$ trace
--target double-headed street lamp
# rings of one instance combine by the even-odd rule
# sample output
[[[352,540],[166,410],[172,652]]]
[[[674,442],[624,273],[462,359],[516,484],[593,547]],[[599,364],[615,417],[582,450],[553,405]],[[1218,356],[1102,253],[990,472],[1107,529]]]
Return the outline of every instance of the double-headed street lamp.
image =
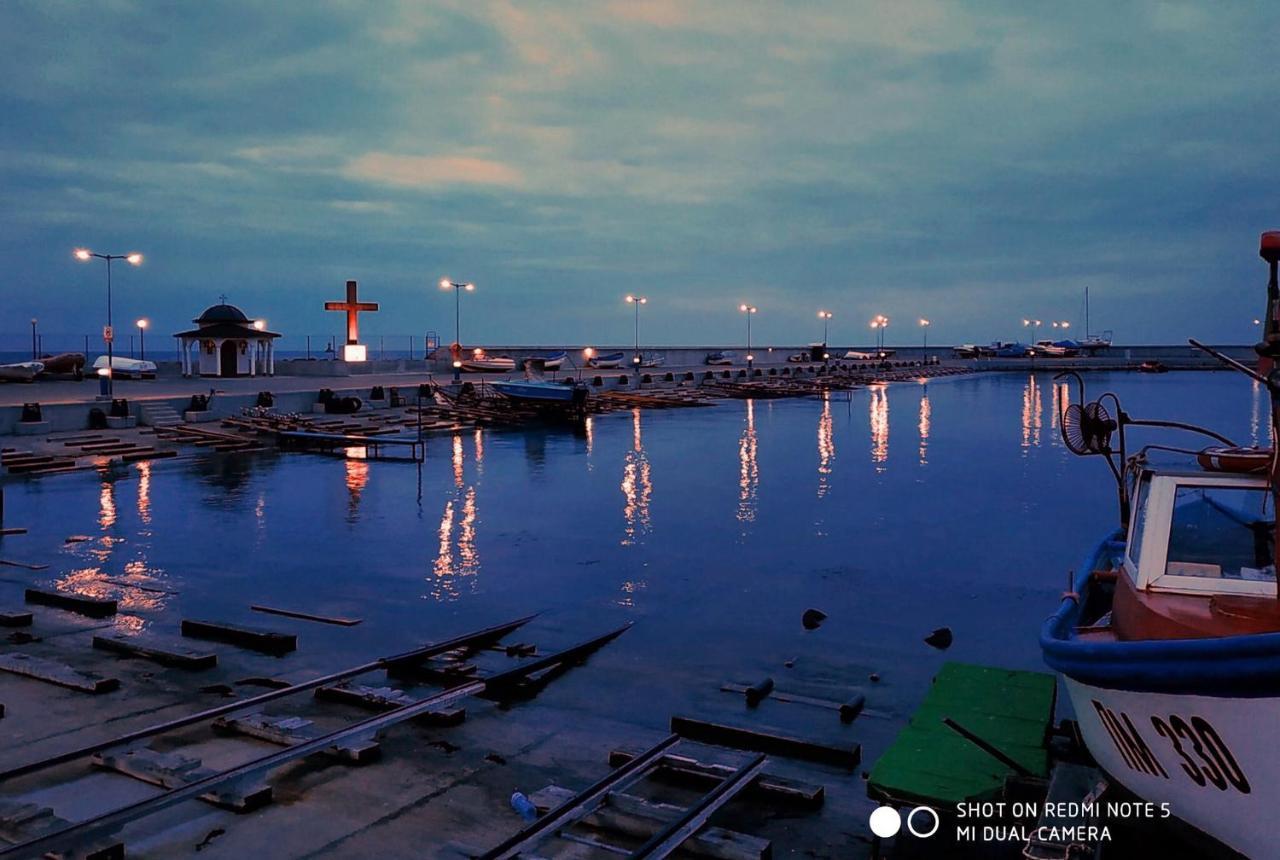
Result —
[[[138,329],[139,335],[140,352],[139,359],[145,361],[145,331],[150,323],[147,319],[143,318],[137,320],[135,324]]]
[[[747,362],[748,372],[752,371],[754,357],[751,350],[751,322],[752,316],[758,312],[758,308],[745,303],[740,305],[740,311],[746,314],[747,326]]]
[[[633,363],[638,371],[642,363],[642,357],[640,352],[639,337],[639,313],[641,305],[647,304],[647,298],[642,296],[626,295],[626,302],[633,304],[635,309],[635,353],[633,359]]]
[[[452,288],[455,293],[455,341],[451,350],[452,361],[454,370],[454,383],[460,383],[461,379],[460,306],[460,293],[464,290],[469,292],[475,290],[475,284],[467,282],[455,282],[446,277],[440,281],[440,288],[445,290]]]
[[[878,315],[870,321],[870,327],[876,332],[877,342],[877,358],[884,359],[884,331],[887,327],[889,323],[889,319],[882,315]]]
[[[106,344],[108,361],[106,370],[107,388],[107,393],[110,397],[114,393],[113,384],[113,346],[114,334],[112,320],[112,292],[111,263],[115,260],[124,260],[132,265],[137,266],[143,262],[143,255],[136,252],[122,255],[97,253],[85,248],[79,248],[74,251],[74,255],[79,261],[86,262],[96,258],[106,261],[107,281],[107,323],[103,331],[104,340]]]
[[[824,363],[829,358],[828,343],[828,332],[829,322],[833,317],[833,313],[825,310],[818,310],[818,317],[823,320],[824,330],[822,343],[823,349],[823,357]]]

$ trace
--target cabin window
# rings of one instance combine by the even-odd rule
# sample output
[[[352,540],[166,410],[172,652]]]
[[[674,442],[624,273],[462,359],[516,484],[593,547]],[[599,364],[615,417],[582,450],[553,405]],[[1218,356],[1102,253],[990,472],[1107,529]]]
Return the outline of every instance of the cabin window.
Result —
[[[1275,515],[1269,491],[1259,488],[1196,486],[1179,486],[1175,493],[1164,574],[1170,576],[1250,582],[1275,582]]]
[[[1131,564],[1127,566],[1127,571],[1130,577],[1136,584],[1147,517],[1147,503],[1151,480],[1150,474],[1144,474],[1138,484],[1132,509],[1133,522],[1127,547],[1128,555]]]

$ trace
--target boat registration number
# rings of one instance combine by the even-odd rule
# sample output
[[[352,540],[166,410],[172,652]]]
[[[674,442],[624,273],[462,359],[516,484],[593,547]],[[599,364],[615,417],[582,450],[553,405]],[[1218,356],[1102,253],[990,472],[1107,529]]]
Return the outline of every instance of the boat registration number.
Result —
[[[1250,783],[1228,746],[1210,722],[1199,716],[1163,715],[1153,714],[1150,718],[1152,730],[1161,740],[1153,743],[1158,748],[1164,747],[1174,756],[1179,769],[1199,787],[1212,786],[1222,791],[1235,790],[1243,794],[1251,793]],[[1159,755],[1125,711],[1110,708],[1094,699],[1092,705],[1121,758],[1132,771],[1170,780],[1169,774]]]

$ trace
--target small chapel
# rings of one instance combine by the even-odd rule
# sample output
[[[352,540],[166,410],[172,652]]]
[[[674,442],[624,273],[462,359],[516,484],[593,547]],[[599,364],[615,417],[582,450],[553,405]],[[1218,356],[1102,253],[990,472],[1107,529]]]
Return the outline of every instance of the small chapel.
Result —
[[[182,376],[229,377],[267,375],[274,375],[274,341],[280,334],[266,330],[262,320],[250,320],[240,308],[227,303],[224,296],[220,303],[209,307],[198,317],[193,320],[197,328],[175,334],[181,345]],[[193,359],[192,346],[198,347],[198,354]]]

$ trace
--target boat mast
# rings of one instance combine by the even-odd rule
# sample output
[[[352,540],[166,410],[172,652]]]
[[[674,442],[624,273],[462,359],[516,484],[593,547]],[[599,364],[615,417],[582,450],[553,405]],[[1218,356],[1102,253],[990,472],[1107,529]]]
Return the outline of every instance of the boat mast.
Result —
[[[1089,288],[1087,285],[1085,288],[1085,341],[1089,341]]]
[[[1273,439],[1280,439],[1280,366],[1276,363],[1280,355],[1280,281],[1278,277],[1278,265],[1280,261],[1280,231],[1262,232],[1260,243],[1260,256],[1269,264],[1269,277],[1267,289],[1267,303],[1263,339],[1256,345],[1255,349],[1260,358],[1260,371],[1265,373],[1271,401],[1271,418]],[[1274,504],[1280,503],[1280,465],[1273,455],[1271,464],[1270,481]],[[1280,550],[1280,517],[1275,527],[1275,545],[1272,551]],[[1280,557],[1272,559],[1280,571]],[[1280,586],[1276,597],[1280,600]]]

